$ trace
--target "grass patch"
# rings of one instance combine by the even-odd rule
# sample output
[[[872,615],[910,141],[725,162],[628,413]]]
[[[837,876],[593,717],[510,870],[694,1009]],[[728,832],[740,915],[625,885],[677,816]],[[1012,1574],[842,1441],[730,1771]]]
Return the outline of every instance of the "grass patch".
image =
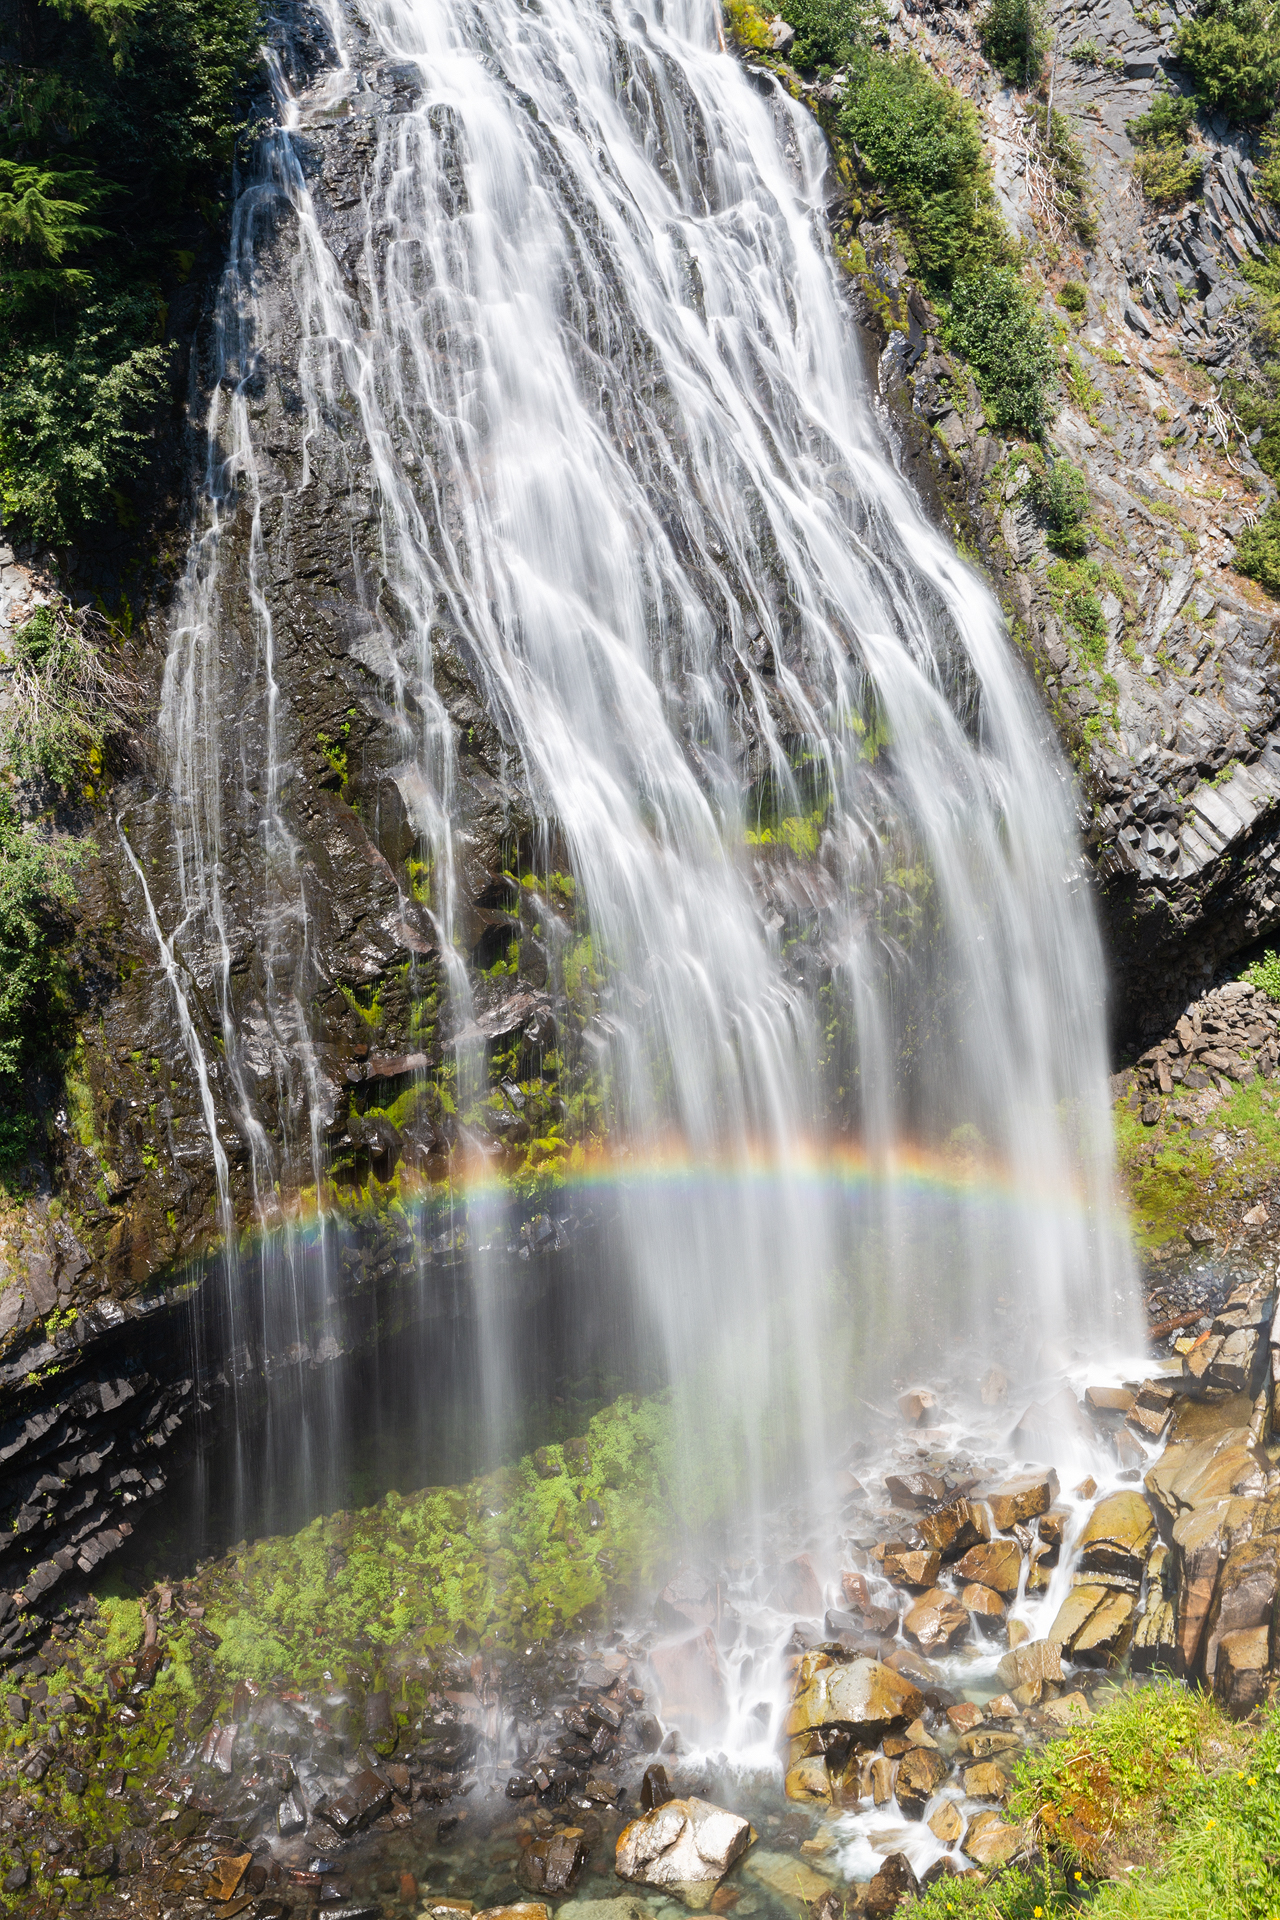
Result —
[[[1264,1097],[1264,1084],[1256,1080],[1249,1086],[1235,1086],[1213,1110],[1205,1126],[1241,1136],[1232,1141],[1236,1156],[1230,1164],[1215,1162],[1210,1140],[1192,1141],[1188,1132],[1150,1129],[1122,1102],[1114,1108],[1118,1171],[1130,1207],[1135,1240],[1139,1248],[1152,1249],[1181,1238],[1189,1226],[1229,1213],[1273,1175],[1280,1158],[1280,1116]],[[1169,1099],[1160,1102],[1167,1113]]]
[[[1091,665],[1100,667],[1105,659],[1107,640],[1107,623],[1096,589],[1101,581],[1101,568],[1092,561],[1058,559],[1047,569],[1046,582],[1053,611],[1068,625],[1075,637],[1075,651]]]

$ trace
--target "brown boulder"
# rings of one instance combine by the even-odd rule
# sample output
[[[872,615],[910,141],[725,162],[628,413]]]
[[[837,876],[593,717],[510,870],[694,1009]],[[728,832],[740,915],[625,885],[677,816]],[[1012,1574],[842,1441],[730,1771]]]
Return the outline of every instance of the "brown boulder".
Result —
[[[587,1857],[588,1850],[579,1832],[563,1831],[541,1839],[535,1839],[521,1852],[516,1875],[526,1890],[537,1893],[560,1894],[572,1891]]]
[[[1021,1457],[1042,1460],[1073,1451],[1074,1443],[1083,1442],[1088,1446],[1096,1446],[1096,1432],[1082,1411],[1071,1389],[1065,1386],[1045,1401],[1027,1406],[1011,1436],[1012,1445]]]
[[[966,1831],[963,1842],[963,1852],[981,1868],[997,1868],[1006,1865],[1027,1847],[1026,1837],[1022,1829],[1007,1822],[990,1810],[975,1814]]]
[[[1250,1442],[1248,1429],[1229,1429],[1198,1444],[1169,1446],[1159,1461],[1145,1474],[1146,1491],[1175,1522],[1185,1510],[1204,1507],[1229,1496],[1257,1496],[1265,1490],[1268,1464]]]
[[[956,1595],[940,1588],[936,1588],[919,1598],[908,1612],[903,1623],[904,1632],[926,1652],[946,1650],[955,1646],[968,1634],[970,1623],[968,1611]]]
[[[1206,1683],[1214,1682],[1219,1645],[1227,1636],[1272,1625],[1277,1609],[1277,1585],[1280,1578],[1280,1541],[1273,1535],[1242,1540],[1233,1545],[1221,1567],[1206,1624],[1202,1660]]]
[[[1112,1494],[1100,1502],[1089,1516],[1080,1539],[1080,1563],[1082,1571],[1119,1576],[1138,1585],[1143,1575],[1147,1556],[1155,1536],[1155,1521],[1150,1506],[1140,1493],[1126,1490]]]
[[[896,1779],[896,1795],[903,1813],[910,1819],[921,1819],[928,1801],[949,1772],[948,1763],[936,1749],[916,1747],[907,1752],[900,1761]]]
[[[810,1556],[806,1553],[798,1555],[779,1568],[770,1601],[779,1611],[797,1614],[810,1619],[820,1618],[824,1611],[824,1599],[821,1585]]]
[[[751,1845],[754,1835],[749,1823],[741,1816],[697,1799],[671,1800],[625,1826],[616,1843],[615,1869],[619,1877],[653,1887],[670,1887],[688,1904],[702,1907],[708,1904],[715,1885]]]
[[[787,1771],[784,1782],[784,1793],[788,1799],[806,1804],[828,1805],[832,1800],[833,1786],[825,1761],[821,1756],[811,1756],[801,1760]]]
[[[1093,1665],[1114,1665],[1120,1660],[1127,1649],[1137,1615],[1137,1600],[1125,1590],[1100,1585],[1083,1584],[1073,1588],[1061,1607],[1049,1631],[1049,1640],[1071,1654],[1078,1663]]]
[[[1044,1513],[1049,1509],[1059,1490],[1058,1475],[1051,1470],[1046,1473],[1026,1474],[1003,1482],[987,1499],[993,1522],[999,1531],[1005,1532]]]
[[[795,1693],[784,1731],[791,1738],[816,1728],[847,1727],[862,1744],[875,1744],[887,1732],[918,1717],[926,1705],[920,1690],[887,1666],[868,1658],[818,1668],[810,1655],[800,1666]]]
[[[1006,1603],[993,1589],[975,1581],[964,1586],[960,1596],[963,1605],[975,1619],[980,1627],[996,1627],[1002,1623],[1007,1611]]]
[[[965,1583],[976,1582],[1008,1597],[1017,1593],[1021,1573],[1022,1555],[1016,1540],[994,1539],[969,1550],[956,1564],[956,1573]]]
[[[679,1632],[691,1628],[698,1629],[715,1624],[718,1612],[718,1591],[716,1585],[704,1576],[688,1568],[682,1568],[660,1593],[655,1604],[655,1613],[659,1621],[670,1630]]]
[[[1135,1394],[1129,1388],[1089,1387],[1085,1394],[1085,1404],[1091,1412],[1117,1415],[1122,1417],[1129,1413],[1135,1403]]]
[[[949,1724],[956,1733],[963,1734],[969,1732],[981,1724],[984,1716],[982,1710],[970,1701],[963,1701],[946,1709],[946,1717]]]
[[[938,1552],[944,1561],[951,1560],[990,1536],[990,1526],[984,1511],[963,1496],[921,1517],[919,1531],[927,1547]]]
[[[898,1851],[888,1855],[868,1886],[861,1911],[870,1920],[886,1920],[904,1900],[918,1898],[920,1891],[919,1883],[906,1855]]]
[[[1269,1653],[1269,1634],[1267,1626],[1260,1626],[1225,1634],[1218,1645],[1214,1681],[1214,1695],[1232,1718],[1243,1718],[1261,1704],[1265,1696],[1268,1677]]]
[[[885,1485],[892,1503],[895,1507],[910,1510],[919,1510],[940,1505],[946,1501],[947,1489],[944,1481],[936,1475],[922,1472],[910,1474],[886,1476]]]
[[[949,1847],[955,1845],[965,1833],[965,1818],[955,1800],[947,1799],[936,1809],[927,1822],[928,1827],[942,1844]]]
[[[1019,1736],[1015,1733],[993,1729],[979,1729],[966,1734],[959,1740],[959,1749],[967,1758],[977,1760],[989,1759],[1001,1753],[1017,1750],[1022,1744]]]
[[[964,1770],[963,1779],[964,1793],[971,1799],[1003,1801],[1009,1789],[1009,1779],[995,1761],[984,1761],[973,1764]]]
[[[1061,1684],[1063,1678],[1060,1647],[1050,1640],[1025,1642],[1012,1650],[1001,1659],[997,1671],[1000,1681],[1011,1690],[1039,1683]]]
[[[941,1558],[937,1551],[906,1548],[896,1548],[885,1553],[882,1563],[882,1570],[887,1578],[895,1583],[926,1590],[934,1585],[941,1565]]]
[[[1248,1539],[1259,1503],[1253,1499],[1224,1498],[1198,1510],[1183,1511],[1172,1529],[1173,1551],[1178,1570],[1174,1654],[1176,1670],[1186,1676],[1197,1670],[1205,1629],[1217,1586],[1220,1566],[1238,1539]]]

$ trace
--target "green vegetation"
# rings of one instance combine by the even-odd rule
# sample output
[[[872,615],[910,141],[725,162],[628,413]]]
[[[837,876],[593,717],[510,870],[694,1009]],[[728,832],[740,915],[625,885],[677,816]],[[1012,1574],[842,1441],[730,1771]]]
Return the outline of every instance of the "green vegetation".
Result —
[[[797,33],[788,55],[789,61],[801,71],[824,67],[835,69],[847,64],[858,48],[864,47],[883,16],[876,0],[779,0],[778,13]]]
[[[1026,1757],[1018,1766],[1010,1813],[1030,1823],[1043,1848],[1039,1864],[983,1880],[942,1879],[911,1906],[912,1920],[1062,1920],[1086,1912],[1092,1920],[1169,1920],[1192,1912],[1206,1920],[1268,1920],[1275,1907],[1275,1856],[1280,1837],[1280,1721],[1273,1710],[1261,1726],[1232,1725],[1206,1696],[1168,1683],[1122,1694],[1092,1720]]]
[[[1126,123],[1126,131],[1137,150],[1133,170],[1146,199],[1153,205],[1168,206],[1180,203],[1199,188],[1203,173],[1203,162],[1187,145],[1196,114],[1195,101],[1163,89],[1156,92],[1149,111]]]
[[[867,55],[857,64],[839,119],[839,131],[854,144],[903,229],[912,264],[932,290],[945,291],[959,275],[974,275],[1006,258],[1009,244],[998,215],[975,108],[912,53]]]
[[[1048,546],[1056,553],[1066,558],[1078,558],[1086,552],[1087,538],[1083,523],[1090,507],[1090,495],[1084,475],[1068,461],[1060,458],[1054,461],[1045,474],[1032,476],[1033,496],[1049,525]]]
[[[1077,238],[1089,246],[1097,237],[1096,226],[1088,201],[1088,171],[1083,150],[1065,115],[1034,99],[1028,103],[1028,110],[1036,131],[1040,153],[1053,182],[1055,206],[1060,215],[1069,223]],[[1071,311],[1084,311],[1082,306]]]
[[[165,286],[191,265],[191,242],[219,216],[215,197],[228,170],[259,42],[258,0],[33,0],[18,11],[18,57],[0,72],[0,319],[6,344],[0,357],[0,500],[11,531],[60,544],[107,516],[129,523],[127,490],[147,459],[154,423],[168,389],[170,354],[165,342]]]
[[[1011,267],[1003,266],[974,277],[958,280],[952,290],[944,341],[971,363],[994,425],[1038,439],[1052,417],[1050,396],[1057,369],[1048,330],[1031,294]]]
[[[1074,316],[1082,315],[1087,305],[1087,289],[1079,282],[1067,281],[1059,290],[1056,296],[1057,303],[1066,311]]]
[[[1254,526],[1243,529],[1236,543],[1236,566],[1239,572],[1257,581],[1272,594],[1280,598],[1280,501],[1273,501]]]
[[[1246,378],[1228,377],[1224,382],[1223,393],[1247,437],[1261,429],[1261,436],[1253,451],[1260,467],[1273,478],[1280,479],[1280,248],[1272,248],[1264,258],[1246,257],[1239,270],[1255,295],[1249,315],[1252,333],[1253,363]]]
[[[1228,1214],[1272,1176],[1280,1151],[1280,1120],[1257,1079],[1247,1086],[1235,1085],[1213,1110],[1212,1125],[1235,1134],[1236,1156],[1229,1165],[1216,1162],[1208,1140],[1195,1140],[1168,1121],[1159,1133],[1142,1125],[1139,1115],[1122,1102],[1114,1110],[1119,1172],[1130,1209],[1136,1245],[1145,1251],[1181,1239],[1186,1230],[1220,1209]]]
[[[1039,77],[1051,39],[1040,0],[990,0],[980,24],[982,48],[988,59],[1015,85],[1030,88]]]
[[[0,730],[0,747],[20,777],[42,776],[67,793],[75,788],[91,799],[102,780],[110,745],[124,733],[129,714],[138,712],[141,696],[133,679],[107,666],[103,651],[88,638],[88,630],[95,626],[106,643],[113,632],[100,617],[83,613],[74,617],[65,603],[39,608],[12,637],[10,657],[14,670],[11,708]]]
[[[1096,590],[1101,580],[1101,568],[1097,563],[1084,559],[1073,561],[1059,559],[1049,566],[1045,577],[1053,610],[1065,620],[1076,636],[1076,650],[1090,665],[1101,666],[1106,657],[1107,624]]]
[[[1280,1001],[1280,957],[1274,949],[1267,949],[1261,960],[1250,965],[1240,977],[1273,1000]]]
[[[27,1086],[32,1074],[51,1061],[63,1037],[69,1011],[64,968],[57,950],[54,923],[59,909],[73,900],[72,870],[83,850],[78,843],[52,845],[24,825],[10,796],[0,789],[0,1170],[20,1159],[34,1141],[36,1126]]]
[[[1203,0],[1197,17],[1180,27],[1173,42],[1174,55],[1191,76],[1199,99],[1208,109],[1225,111],[1236,121],[1266,116],[1274,108],[1280,77],[1280,13],[1270,0]]]

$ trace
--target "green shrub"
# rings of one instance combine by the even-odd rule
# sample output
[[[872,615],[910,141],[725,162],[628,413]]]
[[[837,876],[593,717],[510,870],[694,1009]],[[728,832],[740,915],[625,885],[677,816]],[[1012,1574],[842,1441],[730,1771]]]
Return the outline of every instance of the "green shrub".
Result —
[[[100,646],[89,638],[86,629],[96,625],[104,642],[110,633],[103,619],[86,611],[74,618],[65,605],[39,608],[11,638],[13,671],[6,714],[0,725],[0,746],[20,776],[42,775],[66,792],[77,786],[89,797],[102,778],[107,749],[141,708],[141,693],[132,678],[110,667]]]
[[[1083,559],[1060,559],[1050,565],[1046,574],[1046,583],[1053,609],[1076,635],[1078,653],[1092,665],[1101,667],[1105,660],[1107,637],[1107,621],[1095,589],[1101,583],[1101,569],[1096,563]]]
[[[1068,58],[1073,62],[1079,64],[1101,64],[1103,56],[1102,46],[1096,36],[1089,35],[1079,39],[1068,49]]]
[[[1087,305],[1087,290],[1083,284],[1073,281],[1067,281],[1059,290],[1056,296],[1057,302],[1064,310],[1073,315],[1083,314]]]
[[[67,1002],[55,926],[58,909],[74,899],[72,870],[85,849],[78,843],[51,846],[23,824],[10,796],[0,788],[0,1166],[18,1160],[34,1139],[36,1127],[24,1081],[29,1071],[43,1063],[61,1037]]]
[[[1052,550],[1065,557],[1078,557],[1085,552],[1088,540],[1082,525],[1092,503],[1084,475],[1066,459],[1056,459],[1045,474],[1033,477],[1033,496],[1049,525],[1048,544]]]
[[[1260,163],[1253,177],[1253,187],[1274,207],[1280,210],[1280,131],[1273,127],[1262,134]]]
[[[1181,143],[1186,141],[1196,117],[1196,108],[1193,100],[1162,88],[1154,94],[1151,107],[1146,113],[1126,122],[1125,131],[1135,146],[1144,147],[1154,143],[1173,139]]]
[[[60,543],[120,507],[119,497],[149,456],[149,417],[167,386],[170,357],[163,347],[163,287],[198,215],[211,221],[245,114],[249,79],[259,60],[259,0],[24,0],[22,67],[8,67],[0,93],[0,450],[0,497],[11,531]]]
[[[1275,950],[1267,949],[1260,961],[1253,962],[1242,974],[1242,979],[1275,1001],[1280,1001],[1280,957]]]
[[[945,288],[957,273],[1004,257],[1008,245],[997,213],[976,110],[913,53],[865,55],[854,68],[839,122],[841,134],[854,144],[904,229],[913,265],[933,288]]]
[[[1196,113],[1195,101],[1162,88],[1155,93],[1150,110],[1126,123],[1126,132],[1138,151],[1132,168],[1146,199],[1155,206],[1176,205],[1198,189],[1203,175],[1203,162],[1186,146]]]
[[[1039,147],[1053,182],[1055,204],[1059,213],[1070,222],[1078,238],[1088,245],[1096,239],[1096,224],[1089,209],[1088,196],[1088,169],[1083,150],[1065,115],[1033,99],[1029,104],[1030,115],[1037,132]]]
[[[1273,501],[1255,525],[1242,531],[1236,543],[1236,566],[1239,572],[1257,581],[1271,594],[1280,597],[1280,501]]]
[[[1208,108],[1225,110],[1236,120],[1262,117],[1272,110],[1280,80],[1280,40],[1276,7],[1265,0],[1208,0],[1197,17],[1179,28],[1173,43],[1173,54],[1192,77],[1198,97]]]
[[[1041,0],[990,0],[980,23],[981,45],[988,59],[1015,85],[1029,88],[1039,77],[1052,38],[1046,26]]]
[[[166,391],[170,349],[143,343],[154,324],[150,303],[126,298],[106,307],[87,307],[70,329],[68,339],[12,350],[3,362],[0,386],[0,496],[6,521],[18,521],[37,538],[59,543],[70,539],[79,525],[106,517],[121,486],[136,475],[148,455],[150,418]]]
[[[798,69],[807,70],[822,66],[836,68],[846,65],[856,49],[867,44],[882,15],[874,0],[779,0],[777,11],[796,30],[796,38],[787,57]]]
[[[1051,416],[1050,393],[1057,367],[1048,329],[1030,294],[1010,267],[1001,267],[977,277],[958,279],[952,289],[944,343],[958,351],[972,366],[995,425],[1036,439],[1042,434]]]

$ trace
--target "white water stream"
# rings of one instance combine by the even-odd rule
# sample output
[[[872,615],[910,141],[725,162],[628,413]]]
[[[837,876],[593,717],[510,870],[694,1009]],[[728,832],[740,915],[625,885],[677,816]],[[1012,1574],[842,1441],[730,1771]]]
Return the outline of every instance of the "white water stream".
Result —
[[[276,653],[275,569],[262,528],[266,496],[304,497],[339,414],[382,554],[377,613],[386,697],[400,728],[395,777],[422,841],[456,1033],[471,1014],[464,956],[459,955],[458,743],[432,674],[440,634],[456,636],[550,842],[566,847],[599,985],[586,1033],[619,1172],[630,1286],[688,1391],[690,1475],[703,1439],[726,1430],[749,1494],[784,1445],[815,1480],[829,1464],[828,1352],[891,1370],[900,1354],[985,1333],[997,1304],[1030,1298],[1037,1342],[1084,1330],[1096,1350],[1132,1331],[1128,1260],[1112,1207],[1101,958],[1076,840],[1072,784],[987,590],[934,528],[894,466],[823,224],[826,145],[810,114],[721,50],[711,0],[368,0],[369,51],[334,6],[335,65],[297,94],[277,73],[280,119],[236,208],[209,428],[208,518],[194,548],[164,686],[169,812],[181,877],[181,918],[167,949],[200,982],[215,1030],[201,1036],[248,1149],[254,1206],[269,1225],[283,1189],[322,1184],[329,1114],[309,1008],[316,983],[303,827],[291,812],[291,718]],[[366,67],[391,62],[412,77],[396,112],[376,112],[353,278],[330,253],[302,151],[338,118],[370,112]],[[231,838],[257,843],[261,895],[251,903],[260,1012],[247,1027],[232,1002],[233,932],[222,875]],[[945,1231],[921,1237],[909,1149],[943,1152],[959,1130],[993,1175],[947,1194]],[[283,482],[256,424],[263,383],[288,380],[305,408],[307,461]],[[263,277],[287,271],[298,321],[296,348],[273,340]],[[223,573],[229,539],[247,556],[249,626],[227,621]],[[831,1153],[857,1145],[863,1198],[851,1231]],[[497,1410],[519,1375],[494,1326],[489,1402]],[[689,1171],[678,1193],[646,1175],[661,1160]],[[228,684],[240,688],[242,727],[218,719]],[[270,1081],[281,1126],[264,1126],[258,1091]]]

